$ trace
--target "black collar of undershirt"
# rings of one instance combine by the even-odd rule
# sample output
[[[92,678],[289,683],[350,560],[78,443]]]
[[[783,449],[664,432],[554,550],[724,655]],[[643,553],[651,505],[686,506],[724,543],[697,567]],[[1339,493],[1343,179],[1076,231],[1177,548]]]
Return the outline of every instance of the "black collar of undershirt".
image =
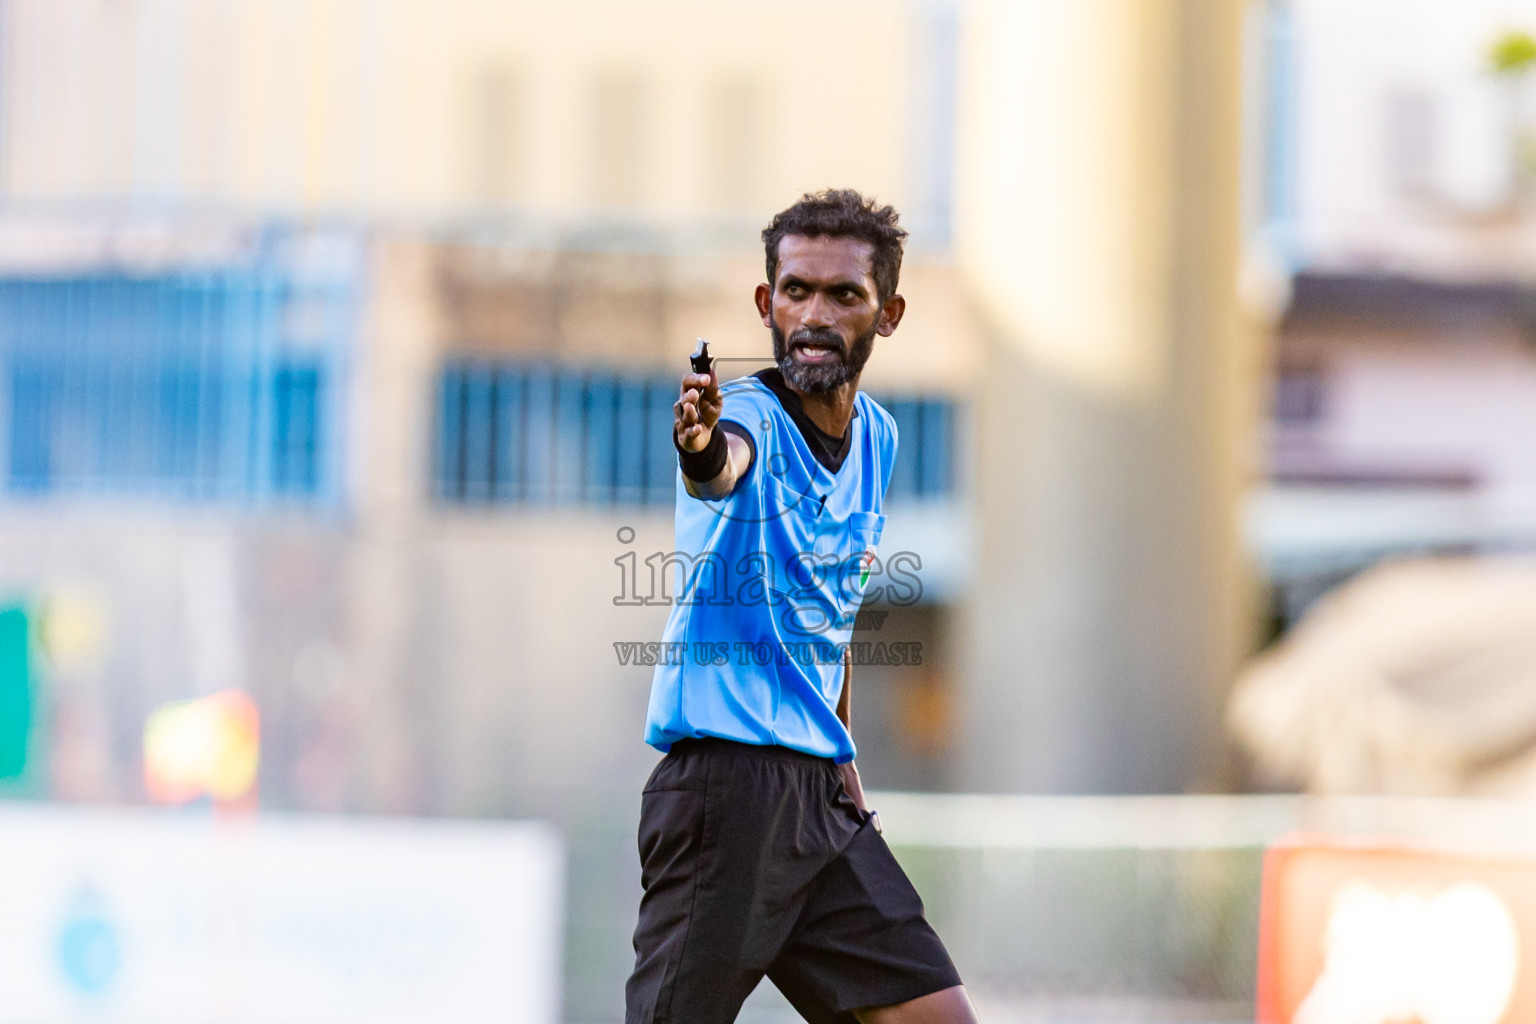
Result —
[[[816,460],[834,474],[838,472],[851,448],[852,424],[841,438],[829,434],[816,425],[805,412],[800,395],[787,386],[779,369],[771,366],[752,375],[772,391],[801,433]],[[856,406],[852,416],[858,417],[858,411]]]

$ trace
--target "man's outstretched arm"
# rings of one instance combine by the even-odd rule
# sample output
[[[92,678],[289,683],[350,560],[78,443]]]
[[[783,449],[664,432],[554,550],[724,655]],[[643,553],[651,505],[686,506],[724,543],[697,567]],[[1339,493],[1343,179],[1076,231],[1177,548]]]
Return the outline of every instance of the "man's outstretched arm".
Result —
[[[680,397],[674,408],[674,438],[679,451],[686,489],[692,496],[707,500],[727,496],[750,469],[754,452],[748,442],[736,434],[718,427],[722,401],[717,379],[711,374],[687,374],[682,380]]]

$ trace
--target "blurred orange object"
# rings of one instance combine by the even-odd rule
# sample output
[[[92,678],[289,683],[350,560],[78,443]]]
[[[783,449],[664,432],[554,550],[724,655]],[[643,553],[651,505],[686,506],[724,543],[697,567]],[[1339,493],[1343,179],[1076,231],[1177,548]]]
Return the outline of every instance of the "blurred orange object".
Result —
[[[1416,849],[1353,845],[1325,840],[1293,840],[1273,849],[1266,855],[1259,943],[1257,1024],[1518,1024],[1536,1021],[1536,861]]]
[[[206,795],[221,803],[237,801],[253,792],[257,777],[259,754],[259,715],[254,701],[243,691],[226,690],[201,698],[164,704],[149,714],[144,731],[144,763],[146,791],[158,803],[182,803]]]

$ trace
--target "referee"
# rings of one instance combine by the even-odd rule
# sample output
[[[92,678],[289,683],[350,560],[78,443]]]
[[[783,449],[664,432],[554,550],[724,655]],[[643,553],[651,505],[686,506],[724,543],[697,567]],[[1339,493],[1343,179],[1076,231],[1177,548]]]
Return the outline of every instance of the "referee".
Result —
[[[879,834],[878,819],[865,807],[850,729],[849,639],[862,596],[879,567],[874,555],[885,517],[881,509],[898,447],[894,419],[857,387],[876,338],[893,334],[906,308],[896,289],[905,239],[896,212],[848,189],[803,196],[763,230],[768,280],[755,289],[756,308],[772,335],[776,367],[720,385],[714,373],[684,376],[673,427],[680,465],[675,544],[690,562],[663,638],[685,656],[665,659],[654,671],[646,741],[666,754],[644,787],[639,835],[643,893],[634,940],[636,963],[626,989],[626,1024],[712,1024],[730,1021],[765,974],[811,1024],[963,1024],[977,1020],[951,960],[924,916],[919,897]]]

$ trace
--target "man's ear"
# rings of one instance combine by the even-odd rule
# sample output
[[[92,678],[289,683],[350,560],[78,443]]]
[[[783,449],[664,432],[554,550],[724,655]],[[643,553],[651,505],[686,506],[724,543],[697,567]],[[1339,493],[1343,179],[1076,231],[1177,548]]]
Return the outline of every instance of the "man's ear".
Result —
[[[764,326],[772,327],[772,291],[771,286],[765,283],[761,283],[755,288],[754,300]]]
[[[900,294],[892,296],[882,304],[879,321],[877,325],[877,333],[881,336],[890,336],[896,329],[904,314],[906,306],[905,300]]]

